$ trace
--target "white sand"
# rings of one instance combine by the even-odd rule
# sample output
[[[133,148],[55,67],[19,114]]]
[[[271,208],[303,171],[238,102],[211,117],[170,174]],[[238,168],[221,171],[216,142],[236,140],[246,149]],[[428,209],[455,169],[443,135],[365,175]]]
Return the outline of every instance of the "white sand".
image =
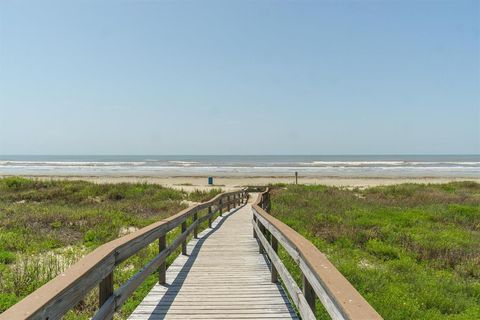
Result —
[[[94,177],[90,176],[36,176],[32,178],[49,179],[82,180],[100,183],[138,182],[147,183],[152,183],[189,191],[196,189],[205,190],[211,188],[221,188],[225,190],[231,190],[246,186],[260,186],[278,183],[295,183],[295,177],[222,177],[214,178],[214,185],[209,187],[207,177],[145,177],[123,176],[98,176]],[[443,177],[405,178],[399,177],[391,178],[347,177],[349,178],[337,177],[299,177],[298,183],[311,185],[316,184],[320,184],[332,186],[353,187],[361,187],[361,188],[373,186],[398,184],[403,183],[445,183],[453,181],[474,181],[480,184],[480,178],[457,178]]]

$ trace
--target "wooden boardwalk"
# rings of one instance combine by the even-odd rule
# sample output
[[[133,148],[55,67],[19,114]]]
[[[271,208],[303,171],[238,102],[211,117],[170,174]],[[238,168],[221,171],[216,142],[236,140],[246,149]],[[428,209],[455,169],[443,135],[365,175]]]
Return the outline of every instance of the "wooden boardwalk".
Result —
[[[149,276],[157,271],[160,282],[165,285],[157,284],[129,318],[133,320],[184,319],[298,319],[290,300],[303,320],[315,320],[316,300],[320,301],[333,320],[383,320],[380,316],[316,246],[288,226],[270,214],[270,193],[268,188],[260,193],[250,195],[250,199],[257,197],[253,204],[245,203],[248,198],[247,188],[220,194],[212,199],[192,206],[164,219],[98,247],[62,273],[1,314],[0,320],[21,320],[30,319],[47,320],[60,319],[70,310],[80,303],[94,287],[98,286],[99,307],[91,320],[112,320],[127,300]],[[113,278],[115,269],[132,256],[153,243],[157,243],[160,252],[124,283],[115,288]],[[297,264],[301,272],[301,285],[296,282],[277,254],[280,246]],[[187,244],[190,235],[195,235],[200,224],[210,221],[225,209],[229,211],[216,219],[209,228]],[[181,246],[183,252],[166,271],[165,260]],[[171,240],[166,242],[168,232],[175,232]],[[289,293],[291,300],[287,299],[284,289]]]
[[[157,283],[143,301],[132,314],[129,319],[134,320],[181,319],[298,319],[281,286],[277,283],[272,283],[269,264],[263,255],[259,254],[258,245],[252,234],[252,209],[250,203],[238,209],[231,211],[216,219],[212,225],[212,229],[208,229],[199,234],[197,239],[190,241],[187,247],[187,256],[180,255],[168,269],[166,275],[166,285],[161,285]]]

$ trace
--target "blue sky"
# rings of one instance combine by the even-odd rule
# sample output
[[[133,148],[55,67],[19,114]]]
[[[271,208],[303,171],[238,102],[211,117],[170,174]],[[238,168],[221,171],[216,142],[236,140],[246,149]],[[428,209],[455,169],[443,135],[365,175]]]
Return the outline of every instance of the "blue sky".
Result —
[[[480,153],[480,10],[478,1],[108,1],[20,1],[2,0],[0,4],[0,154],[351,154]]]

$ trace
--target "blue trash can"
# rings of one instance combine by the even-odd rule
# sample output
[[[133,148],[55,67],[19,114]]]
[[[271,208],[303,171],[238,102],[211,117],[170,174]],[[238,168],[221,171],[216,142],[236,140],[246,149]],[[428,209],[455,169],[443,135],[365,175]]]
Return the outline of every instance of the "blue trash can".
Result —
[[[209,185],[213,185],[213,177],[208,177],[208,183]]]

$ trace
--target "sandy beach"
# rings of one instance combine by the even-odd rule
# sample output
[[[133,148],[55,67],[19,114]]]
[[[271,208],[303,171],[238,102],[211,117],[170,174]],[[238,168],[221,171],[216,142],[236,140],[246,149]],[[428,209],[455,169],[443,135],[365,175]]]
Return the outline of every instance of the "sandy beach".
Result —
[[[260,177],[244,177],[232,176],[214,177],[214,184],[209,186],[207,177],[201,177],[197,176],[193,177],[156,177],[134,176],[28,176],[29,178],[46,179],[82,180],[100,183],[120,183],[124,182],[131,183],[151,183],[188,191],[197,189],[204,190],[211,188],[221,188],[225,190],[232,190],[246,186],[261,186],[280,183],[295,183],[295,178],[282,176]],[[403,177],[322,177],[309,176],[307,177],[299,177],[298,184],[316,185],[314,184],[352,188],[364,188],[376,186],[406,183],[446,183],[454,181],[474,181],[480,184],[480,177],[476,178],[444,177],[423,177],[419,178]]]
[[[319,184],[352,188],[405,183],[440,183],[469,180],[480,182],[480,156],[474,155],[328,155],[195,155],[188,156],[174,155],[133,155],[47,156],[0,156],[0,176],[21,176],[45,179],[78,179],[102,183],[137,182],[153,183],[186,190],[218,188],[229,190],[246,186],[260,186],[281,183],[295,183],[295,173],[298,173],[298,183],[310,185]],[[208,185],[208,177],[214,177],[214,185]]]

